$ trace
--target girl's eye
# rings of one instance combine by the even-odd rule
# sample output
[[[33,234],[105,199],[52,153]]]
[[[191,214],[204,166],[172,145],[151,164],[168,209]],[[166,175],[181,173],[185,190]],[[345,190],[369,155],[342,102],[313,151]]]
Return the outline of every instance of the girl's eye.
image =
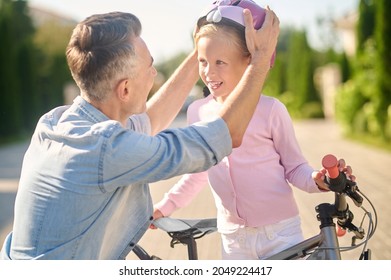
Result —
[[[216,64],[219,65],[225,64],[223,61],[219,60],[218,61],[217,59]]]
[[[202,59],[199,59],[199,64],[202,65],[206,65],[207,64],[206,60]]]

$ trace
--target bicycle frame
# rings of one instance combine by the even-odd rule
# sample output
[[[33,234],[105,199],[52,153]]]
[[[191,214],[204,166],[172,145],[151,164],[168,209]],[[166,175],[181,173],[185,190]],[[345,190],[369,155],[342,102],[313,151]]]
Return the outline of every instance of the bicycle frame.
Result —
[[[377,221],[377,216],[376,211],[373,205],[365,195],[359,191],[355,182],[343,179],[343,189],[334,190],[335,198],[334,204],[326,203],[319,204],[315,209],[317,213],[317,219],[320,223],[320,233],[299,243],[269,257],[265,260],[292,260],[296,259],[319,260],[341,260],[341,252],[336,231],[336,225],[333,219],[337,219],[338,224],[341,228],[346,229],[354,233],[351,249],[362,245],[362,243],[357,246],[353,246],[356,239],[363,239],[365,234],[363,229],[357,227],[352,223],[353,219],[353,213],[349,210],[349,206],[346,201],[346,196],[349,196],[357,207],[361,207],[367,215],[368,213],[361,205],[363,201],[362,195],[366,198],[373,210],[375,215],[375,223],[370,219],[370,224],[371,228],[368,233],[365,243],[372,237],[376,229]],[[183,220],[179,219],[163,218],[154,222],[157,227],[167,232],[172,239],[171,246],[180,243],[188,246],[188,256],[190,260],[194,260],[198,259],[196,239],[203,237],[206,234],[216,231],[216,219]],[[133,252],[141,259],[160,259],[154,256],[150,256],[137,244]],[[360,259],[370,259],[371,255],[370,248],[362,252]]]
[[[341,256],[339,248],[339,244],[333,219],[329,213],[329,209],[334,207],[330,204],[320,204],[317,208],[317,212],[319,213],[318,218],[321,222],[320,229],[320,233],[278,253],[266,259],[269,260],[291,260],[303,258],[309,255],[308,260],[341,260]]]
[[[269,260],[290,260],[302,258],[309,256],[305,259],[312,260],[342,260],[338,239],[336,232],[336,226],[333,219],[337,218],[342,223],[350,229],[353,230],[358,238],[363,238],[362,232],[355,227],[351,222],[352,216],[346,201],[346,194],[335,192],[335,204],[324,203],[320,204],[316,207],[317,217],[318,221],[320,221],[320,233],[278,253],[266,259]],[[354,201],[358,206],[362,201],[356,195]],[[370,251],[369,250],[363,255],[367,258],[370,258]]]
[[[309,255],[308,260],[335,260],[342,259],[338,247],[338,242],[335,231],[335,225],[333,226],[329,226],[322,228],[320,233],[304,241],[278,253],[267,259],[270,260],[293,260],[303,258]],[[191,260],[198,260],[198,254],[196,240],[197,238],[201,238],[203,235],[199,237],[194,237],[191,231],[187,231],[185,232],[175,232],[167,233],[172,237],[171,248],[175,244],[179,243],[187,245],[188,259]],[[149,255],[140,245],[136,245],[133,250],[133,251],[140,260],[156,260],[161,258]],[[335,247],[331,248],[326,244],[337,244]],[[312,250],[316,251],[311,252]]]

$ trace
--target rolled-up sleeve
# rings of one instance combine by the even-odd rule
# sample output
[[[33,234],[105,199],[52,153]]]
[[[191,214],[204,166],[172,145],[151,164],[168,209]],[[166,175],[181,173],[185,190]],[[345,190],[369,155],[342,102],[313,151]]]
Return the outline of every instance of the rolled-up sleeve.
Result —
[[[107,190],[112,190],[118,187],[136,183],[149,183],[169,178],[187,173],[191,173],[205,171],[219,162],[232,151],[232,143],[228,128],[225,122],[221,118],[217,118],[209,122],[199,122],[185,128],[169,129],[163,131],[155,136],[151,136],[141,133],[116,127],[111,135],[107,139],[101,154],[99,167],[100,169],[100,186]]]

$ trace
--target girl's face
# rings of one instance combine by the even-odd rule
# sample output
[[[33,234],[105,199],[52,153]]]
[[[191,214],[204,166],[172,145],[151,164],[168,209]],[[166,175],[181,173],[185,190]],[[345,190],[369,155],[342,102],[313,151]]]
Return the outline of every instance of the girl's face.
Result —
[[[203,81],[217,101],[223,102],[236,86],[240,80],[249,62],[249,58],[244,56],[241,50],[233,43],[229,41],[224,33],[219,33],[211,37],[203,37],[199,38],[197,45],[198,50],[199,74]]]

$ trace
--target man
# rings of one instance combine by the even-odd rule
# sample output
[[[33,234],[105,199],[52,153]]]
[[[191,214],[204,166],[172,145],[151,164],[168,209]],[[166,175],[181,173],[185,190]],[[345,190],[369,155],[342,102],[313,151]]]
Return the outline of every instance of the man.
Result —
[[[80,94],[71,106],[58,107],[43,116],[39,121],[24,159],[15,208],[15,217],[13,230],[7,237],[0,255],[2,259],[124,259],[149,227],[153,210],[148,183],[191,172],[198,172],[208,169],[230,153],[232,148],[240,145],[242,138],[259,98],[259,91],[253,90],[262,86],[268,72],[270,59],[275,48],[279,31],[279,21],[272,11],[268,11],[263,29],[257,31],[252,28],[252,15],[247,10],[244,14],[247,30],[246,37],[252,57],[245,75],[220,113],[218,118],[207,123],[199,123],[183,129],[165,130],[177,114],[191,88],[198,78],[197,68],[197,50],[192,52],[163,87],[146,103],[156,73],[152,58],[146,45],[140,36],[141,24],[135,15],[118,12],[91,16],[78,24],[73,33],[67,48],[67,61],[73,77],[80,89]]]

